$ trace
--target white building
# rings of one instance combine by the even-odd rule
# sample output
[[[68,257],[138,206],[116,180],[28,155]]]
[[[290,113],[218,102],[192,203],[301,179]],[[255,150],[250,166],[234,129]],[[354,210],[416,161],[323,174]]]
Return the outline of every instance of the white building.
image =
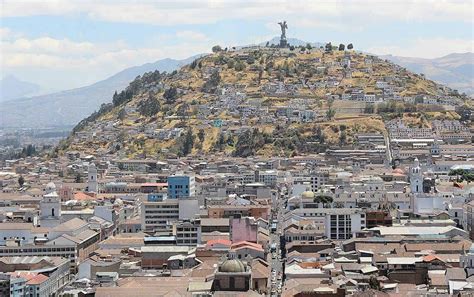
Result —
[[[97,169],[94,163],[90,163],[89,167],[88,168],[88,175],[87,188],[87,192],[94,193],[98,193],[98,186],[97,173]]]
[[[40,223],[41,227],[55,227],[61,223],[61,204],[59,196],[56,191],[56,187],[54,183],[51,182],[46,185],[46,193],[40,203]]]
[[[420,166],[419,161],[417,158],[415,158],[413,167],[410,168],[410,185],[411,193],[422,193],[423,191],[423,177]]]

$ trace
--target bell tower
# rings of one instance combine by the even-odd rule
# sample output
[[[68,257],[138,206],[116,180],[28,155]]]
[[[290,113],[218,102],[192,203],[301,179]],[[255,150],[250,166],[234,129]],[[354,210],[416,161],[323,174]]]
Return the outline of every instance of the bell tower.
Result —
[[[410,170],[410,188],[412,193],[422,193],[423,191],[423,176],[421,170],[420,164],[418,158],[415,158],[414,163]]]

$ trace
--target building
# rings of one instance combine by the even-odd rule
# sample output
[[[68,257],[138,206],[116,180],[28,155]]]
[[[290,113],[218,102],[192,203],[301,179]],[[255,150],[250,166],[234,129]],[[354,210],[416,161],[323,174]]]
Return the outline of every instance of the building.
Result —
[[[194,199],[164,199],[166,200],[156,202],[148,201],[143,202],[141,206],[141,216],[142,230],[147,233],[164,232],[172,233],[173,227],[173,223],[180,221],[178,220],[193,219],[199,214],[199,208],[198,201]]]
[[[360,231],[366,227],[366,218],[365,212],[360,210],[350,209],[331,209],[334,210],[330,213],[327,213],[326,216],[325,228],[326,236],[331,239],[348,239],[352,238],[355,233]]]
[[[416,157],[414,161],[413,167],[410,168],[410,185],[411,193],[422,193],[423,191],[423,177],[419,161]]]
[[[70,264],[68,259],[57,257],[36,257],[26,256],[24,257],[4,257],[0,258],[0,271],[13,273],[12,274],[26,279],[25,296],[46,297],[54,296],[56,294],[61,291],[62,288],[70,282]]]
[[[98,182],[97,169],[94,163],[90,163],[89,167],[88,168],[88,175],[87,188],[87,192],[94,193],[98,193]]]
[[[46,185],[46,193],[40,203],[40,225],[43,227],[55,227],[61,223],[61,202],[59,196],[56,191],[56,187],[54,183],[51,182]]]
[[[375,211],[367,211],[366,214],[366,228],[370,228],[378,226],[392,226],[392,218],[389,211],[379,211],[381,210]]]
[[[250,290],[251,278],[251,267],[244,261],[235,258],[235,254],[229,253],[228,258],[219,264],[217,269],[214,275],[213,290],[217,292],[218,291],[246,291]]]
[[[178,245],[195,246],[201,243],[201,223],[199,219],[193,220],[187,220],[178,222],[175,224],[176,244]]]
[[[191,197],[195,197],[195,176],[168,176],[168,199],[174,199]]]

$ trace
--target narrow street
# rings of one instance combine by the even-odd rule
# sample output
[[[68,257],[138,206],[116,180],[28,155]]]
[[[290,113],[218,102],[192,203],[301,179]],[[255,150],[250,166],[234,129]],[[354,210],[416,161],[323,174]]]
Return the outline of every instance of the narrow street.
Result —
[[[277,198],[273,200],[272,209],[272,213],[270,240],[271,262],[270,288],[271,296],[280,296],[283,284],[282,282],[283,276],[283,269],[281,256],[280,239],[280,234],[282,234],[282,229],[281,223],[282,215],[284,207],[284,202],[286,198],[286,193],[279,192]]]

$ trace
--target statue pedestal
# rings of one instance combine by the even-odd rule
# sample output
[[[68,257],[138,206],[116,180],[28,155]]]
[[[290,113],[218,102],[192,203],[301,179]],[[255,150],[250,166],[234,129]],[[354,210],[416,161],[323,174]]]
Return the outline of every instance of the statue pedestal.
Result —
[[[288,47],[288,44],[286,39],[280,39],[280,45],[278,45],[282,48],[284,48]]]

